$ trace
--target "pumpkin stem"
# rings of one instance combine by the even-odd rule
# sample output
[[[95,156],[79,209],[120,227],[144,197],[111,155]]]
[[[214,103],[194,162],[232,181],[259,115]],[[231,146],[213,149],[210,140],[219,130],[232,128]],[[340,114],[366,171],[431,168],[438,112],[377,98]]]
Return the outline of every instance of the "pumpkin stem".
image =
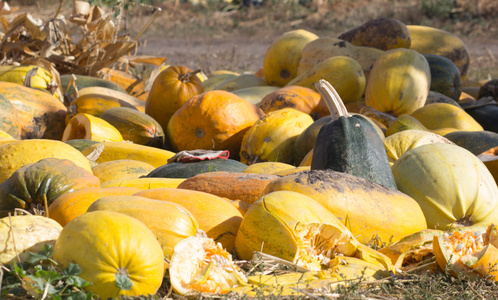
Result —
[[[190,77],[191,77],[200,72],[201,72],[201,69],[198,69],[184,74],[182,74],[179,76],[179,80],[184,83],[189,82],[190,82]]]
[[[322,79],[317,83],[315,84],[316,88],[321,95],[324,99],[327,106],[331,114],[332,121],[339,119],[342,115],[342,117],[351,117],[346,108],[342,100],[339,95],[334,88],[328,81]]]

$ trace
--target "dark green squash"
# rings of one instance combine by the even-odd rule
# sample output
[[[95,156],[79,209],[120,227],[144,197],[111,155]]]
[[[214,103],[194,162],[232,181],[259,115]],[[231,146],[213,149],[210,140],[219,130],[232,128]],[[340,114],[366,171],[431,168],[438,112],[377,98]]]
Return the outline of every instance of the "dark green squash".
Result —
[[[498,101],[498,78],[494,79],[492,79],[483,84],[479,89],[478,95],[477,99],[479,99],[485,97],[491,97],[495,100]]]
[[[84,168],[80,167],[70,160],[50,157],[43,159],[35,163],[25,165],[12,174],[7,180],[0,184],[0,216],[4,216],[18,208],[30,210],[34,208],[43,210],[46,197],[47,207],[56,199],[60,196],[66,193],[82,189],[100,187],[100,179]]]
[[[311,165],[311,170],[324,170],[329,169],[340,172],[346,173],[367,179],[390,188],[396,189],[396,185],[394,179],[382,141],[372,124],[360,115],[350,115],[347,111],[341,99],[333,87],[326,80],[321,80],[316,86],[324,98],[331,113],[332,121],[328,124],[321,127],[315,142],[314,150]]]
[[[248,166],[238,161],[231,159],[213,159],[211,160],[207,160],[183,163],[181,162],[169,163],[159,167],[149,173],[146,177],[173,178],[189,178],[202,173],[218,171],[235,172],[242,172]]]
[[[466,112],[470,115],[482,126],[484,130],[498,133],[498,103],[490,103],[488,104],[473,106],[474,105],[468,106],[464,106],[462,103],[462,106]]]
[[[457,66],[449,59],[443,56],[434,54],[426,54],[424,55],[427,60],[429,64],[431,75],[431,81],[430,90],[440,93],[453,99],[456,101],[458,101],[462,91],[462,85],[463,85],[460,72]]]
[[[490,149],[498,146],[498,133],[489,131],[456,131],[448,133],[443,136],[457,145],[462,147],[468,150],[474,154],[474,155],[478,155]]]

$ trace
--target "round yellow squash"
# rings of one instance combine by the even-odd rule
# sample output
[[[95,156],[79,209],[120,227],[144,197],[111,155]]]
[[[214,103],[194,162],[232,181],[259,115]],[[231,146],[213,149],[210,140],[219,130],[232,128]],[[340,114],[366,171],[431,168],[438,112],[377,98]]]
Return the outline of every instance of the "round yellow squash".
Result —
[[[53,259],[65,268],[71,263],[77,263],[82,270],[80,277],[93,283],[85,288],[93,292],[102,299],[117,297],[122,295],[133,296],[155,294],[161,286],[165,269],[163,250],[153,233],[139,220],[121,213],[110,211],[96,211],[86,213],[74,219],[63,228],[55,244],[54,249]]]
[[[429,92],[431,80],[431,76],[429,64],[423,55],[413,50],[402,48],[398,48],[385,52],[376,60],[370,73],[365,92],[365,104],[379,111],[392,114],[396,116],[404,114],[409,114],[421,107],[424,106]]]

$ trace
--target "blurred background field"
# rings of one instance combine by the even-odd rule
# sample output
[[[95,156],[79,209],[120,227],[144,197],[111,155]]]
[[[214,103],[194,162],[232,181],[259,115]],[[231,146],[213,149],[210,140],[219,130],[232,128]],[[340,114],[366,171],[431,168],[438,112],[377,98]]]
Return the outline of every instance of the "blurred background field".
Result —
[[[151,18],[155,10],[161,8],[161,13],[139,40],[137,54],[165,56],[168,64],[185,65],[191,68],[200,68],[207,74],[215,70],[224,69],[240,72],[254,72],[261,68],[265,51],[276,37],[287,31],[299,28],[309,30],[321,36],[337,37],[341,33],[374,18],[385,17],[395,18],[407,24],[416,24],[432,26],[454,33],[466,43],[471,54],[469,80],[484,80],[498,77],[498,1],[494,0],[298,0],[132,0],[125,1],[113,0],[90,0],[91,4],[114,9],[116,14],[121,13],[120,21],[123,29],[133,37]],[[37,14],[53,14],[61,2],[57,0],[18,0],[9,2],[12,7]],[[71,12],[73,1],[67,0],[62,3],[62,12]]]

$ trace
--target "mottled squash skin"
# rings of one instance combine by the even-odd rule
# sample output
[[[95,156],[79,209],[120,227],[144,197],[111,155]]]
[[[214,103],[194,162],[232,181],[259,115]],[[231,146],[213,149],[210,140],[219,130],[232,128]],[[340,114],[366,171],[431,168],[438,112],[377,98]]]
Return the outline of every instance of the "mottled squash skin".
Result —
[[[390,18],[377,18],[369,21],[361,25],[341,34],[338,38],[349,42],[357,46],[373,47],[382,50],[388,50],[398,48],[410,48],[411,42],[410,34],[406,25],[398,20]]]

